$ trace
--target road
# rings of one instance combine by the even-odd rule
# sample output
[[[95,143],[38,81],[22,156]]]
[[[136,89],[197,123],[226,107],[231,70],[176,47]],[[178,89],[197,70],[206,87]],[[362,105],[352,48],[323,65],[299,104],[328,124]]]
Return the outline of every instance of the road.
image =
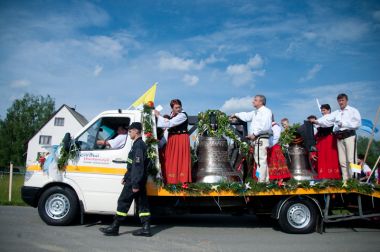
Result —
[[[132,236],[131,232],[139,228],[139,224],[137,220],[131,217],[120,229],[121,235],[117,237],[107,237],[99,232],[98,228],[109,224],[113,219],[109,216],[100,216],[96,215],[86,216],[86,224],[61,227],[48,226],[39,218],[37,209],[26,207],[0,206],[0,251],[21,251],[25,252],[40,251],[148,251],[235,251],[279,251],[283,252],[292,251],[322,251],[326,252],[363,251],[369,252],[379,251],[380,243],[380,227],[379,222],[375,223],[366,221],[329,225],[324,234],[293,235],[284,233],[278,230],[274,224],[267,220],[261,221],[252,216],[202,215],[191,215],[168,217],[159,217],[154,219],[152,229],[154,236],[150,238]]]

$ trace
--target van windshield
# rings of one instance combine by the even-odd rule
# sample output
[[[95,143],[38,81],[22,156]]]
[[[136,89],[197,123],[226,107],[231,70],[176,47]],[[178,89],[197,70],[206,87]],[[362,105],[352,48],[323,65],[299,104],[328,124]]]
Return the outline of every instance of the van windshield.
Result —
[[[126,117],[105,117],[99,119],[95,122],[85,131],[77,138],[76,142],[80,150],[95,150],[104,149],[104,146],[98,146],[96,143],[97,140],[109,140],[115,138],[117,135],[117,130],[119,126],[130,126],[130,118]]]

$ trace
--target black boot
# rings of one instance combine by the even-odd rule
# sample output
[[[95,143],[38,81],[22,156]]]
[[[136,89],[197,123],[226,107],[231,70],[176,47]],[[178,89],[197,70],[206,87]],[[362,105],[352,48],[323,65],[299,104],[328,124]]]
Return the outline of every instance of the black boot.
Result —
[[[106,235],[109,236],[117,236],[119,235],[119,231],[120,223],[118,219],[116,218],[115,218],[112,224],[109,226],[105,228],[100,228],[98,229]]]
[[[150,220],[147,220],[143,222],[143,226],[142,229],[137,230],[132,233],[135,236],[140,236],[151,237],[152,235],[150,229]]]

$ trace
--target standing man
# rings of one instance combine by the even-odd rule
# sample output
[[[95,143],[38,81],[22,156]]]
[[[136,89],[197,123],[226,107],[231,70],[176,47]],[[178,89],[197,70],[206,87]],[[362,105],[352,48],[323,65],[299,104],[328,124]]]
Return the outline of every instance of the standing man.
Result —
[[[146,192],[147,170],[148,163],[147,154],[147,148],[141,136],[142,128],[142,124],[138,122],[134,122],[129,127],[128,133],[132,141],[134,141],[131,149],[128,155],[127,164],[127,171],[122,180],[122,184],[124,185],[123,189],[119,197],[118,202],[117,211],[113,223],[109,226],[105,228],[100,228],[100,231],[109,236],[115,236],[119,235],[120,222],[124,221],[134,199],[138,207],[140,219],[143,225],[143,228],[134,232],[133,235],[151,237],[150,224],[150,214]]]
[[[269,138],[271,134],[272,118],[272,114],[271,110],[266,107],[266,100],[265,96],[261,95],[256,95],[253,100],[252,103],[255,109],[254,111],[248,112],[242,112],[234,114],[232,117],[236,117],[246,122],[251,122],[250,127],[249,135],[246,137],[251,141],[254,148],[254,159],[257,166],[256,174],[259,182],[268,182],[269,178],[267,160],[267,149],[269,146]]]
[[[283,126],[283,130],[285,130],[289,128],[289,119],[288,118],[284,118],[280,120],[281,124],[282,128]]]
[[[355,108],[348,105],[348,96],[343,93],[337,96],[337,101],[339,105],[340,109],[328,115],[318,119],[319,120],[312,119],[311,122],[315,123],[322,127],[329,127],[333,126],[333,132],[337,139],[337,145],[338,149],[339,161],[342,173],[342,178],[344,182],[352,177],[350,165],[357,163],[356,131],[361,125],[361,117],[359,111]]]

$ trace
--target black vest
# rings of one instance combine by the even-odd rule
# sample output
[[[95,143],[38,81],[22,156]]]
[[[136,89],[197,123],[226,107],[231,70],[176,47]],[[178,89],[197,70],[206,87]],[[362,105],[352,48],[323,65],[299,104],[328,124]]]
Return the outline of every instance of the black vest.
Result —
[[[328,136],[328,135],[332,134],[333,130],[333,127],[329,127],[325,128],[319,127],[317,132],[317,136],[322,137]]]
[[[187,132],[188,124],[188,117],[186,113],[187,112],[180,112],[184,114],[185,114],[186,118],[186,120],[182,123],[181,124],[171,128],[168,130],[169,134],[187,134],[188,130]],[[171,119],[173,118],[175,117],[171,117]]]

